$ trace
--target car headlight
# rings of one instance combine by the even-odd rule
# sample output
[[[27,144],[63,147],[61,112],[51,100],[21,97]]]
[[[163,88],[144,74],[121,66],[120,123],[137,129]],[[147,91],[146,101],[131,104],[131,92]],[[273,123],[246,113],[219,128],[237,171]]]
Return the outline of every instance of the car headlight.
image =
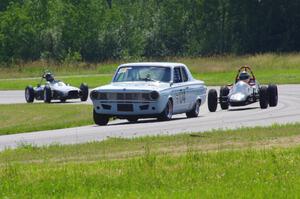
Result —
[[[92,91],[90,94],[90,98],[93,100],[97,99],[98,95],[98,92],[96,91]]]
[[[151,99],[153,100],[157,100],[159,97],[159,93],[156,91],[152,91],[150,94]]]

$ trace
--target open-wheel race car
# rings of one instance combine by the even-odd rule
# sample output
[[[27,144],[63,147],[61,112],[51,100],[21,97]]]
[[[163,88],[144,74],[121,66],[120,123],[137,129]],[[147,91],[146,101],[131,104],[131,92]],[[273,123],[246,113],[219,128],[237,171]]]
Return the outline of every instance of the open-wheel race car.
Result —
[[[64,82],[57,80],[55,80],[53,74],[47,71],[43,73],[40,83],[35,87],[29,86],[28,85],[25,89],[25,98],[27,102],[27,103],[31,103],[35,100],[34,99],[38,100],[42,100],[46,103],[50,103],[52,99],[53,100],[59,100],[62,102],[66,102],[66,100],[71,99],[79,99],[79,97],[81,101],[86,101],[88,98],[89,90],[87,84],[83,83],[80,86],[80,88],[77,88],[64,83]],[[44,85],[41,85],[43,81],[44,80],[46,81]]]
[[[256,79],[254,74],[249,66],[242,66],[238,71],[235,79],[235,83],[230,85],[222,86],[220,89],[220,93],[218,98],[216,89],[210,89],[208,93],[208,107],[210,112],[215,112],[217,108],[218,102],[220,105],[222,110],[225,110],[229,108],[229,106],[233,107],[242,106],[248,105],[259,101],[260,107],[262,109],[266,109],[268,106],[273,107],[277,106],[278,100],[278,90],[276,84],[270,84],[267,86],[261,86]]]

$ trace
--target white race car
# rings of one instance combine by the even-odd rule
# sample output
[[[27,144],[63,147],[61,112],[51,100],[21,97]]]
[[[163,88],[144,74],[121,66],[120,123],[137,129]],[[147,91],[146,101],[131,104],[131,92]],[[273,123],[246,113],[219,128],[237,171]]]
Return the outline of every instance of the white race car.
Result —
[[[229,106],[235,107],[238,106],[243,106],[254,103],[259,101],[260,107],[263,109],[267,108],[268,106],[273,107],[277,106],[278,100],[278,92],[276,84],[269,84],[268,87],[264,86],[261,86],[254,76],[254,74],[249,66],[242,66],[238,71],[235,80],[235,84],[220,87],[220,94],[218,99],[217,92],[215,89],[210,89],[208,95],[208,107],[210,112],[216,112],[218,102],[220,103],[221,109],[225,110],[229,108]]]
[[[87,85],[85,83],[81,83],[80,88],[78,88],[68,85],[61,81],[57,80],[55,80],[53,75],[49,72],[45,72],[42,76],[41,82],[36,86],[38,87],[27,86],[25,89],[25,99],[27,103],[31,103],[35,100],[34,99],[38,100],[42,100],[46,103],[50,103],[52,99],[53,100],[61,100],[59,101],[64,102],[68,99],[76,99],[80,98],[82,102],[83,101],[86,101],[88,97],[89,90]],[[45,85],[40,85],[45,78]]]
[[[186,66],[180,63],[171,63],[149,62],[147,63],[131,63],[120,65],[117,70],[114,76],[111,84],[96,88],[91,91],[90,96],[94,106],[93,114],[94,122],[99,125],[106,125],[111,117],[116,117],[122,119],[126,119],[130,122],[135,122],[140,118],[157,118],[160,120],[170,120],[174,114],[186,113],[186,117],[198,117],[200,106],[205,102],[206,96],[206,87],[203,81],[195,80]]]

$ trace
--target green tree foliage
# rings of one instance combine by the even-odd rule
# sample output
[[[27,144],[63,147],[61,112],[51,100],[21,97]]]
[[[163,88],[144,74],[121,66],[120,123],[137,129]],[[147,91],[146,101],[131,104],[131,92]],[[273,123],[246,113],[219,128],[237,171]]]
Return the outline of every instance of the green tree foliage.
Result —
[[[75,55],[84,61],[92,62],[113,59],[128,59],[138,57],[189,56],[233,53],[240,54],[266,52],[284,52],[300,50],[300,0],[184,0],[124,0],[120,1],[102,0],[1,0],[0,5],[0,62],[12,63],[11,62],[43,59],[50,60],[64,61]]]

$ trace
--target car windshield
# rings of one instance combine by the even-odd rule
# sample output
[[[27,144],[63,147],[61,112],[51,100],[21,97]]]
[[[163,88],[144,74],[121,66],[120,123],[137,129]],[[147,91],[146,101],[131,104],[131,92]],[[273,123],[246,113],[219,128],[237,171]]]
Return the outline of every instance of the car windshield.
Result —
[[[148,66],[128,66],[124,67],[120,67],[116,74],[114,80],[112,81],[116,82],[137,81],[153,81],[166,82],[170,82],[171,78],[171,69],[168,67]]]

